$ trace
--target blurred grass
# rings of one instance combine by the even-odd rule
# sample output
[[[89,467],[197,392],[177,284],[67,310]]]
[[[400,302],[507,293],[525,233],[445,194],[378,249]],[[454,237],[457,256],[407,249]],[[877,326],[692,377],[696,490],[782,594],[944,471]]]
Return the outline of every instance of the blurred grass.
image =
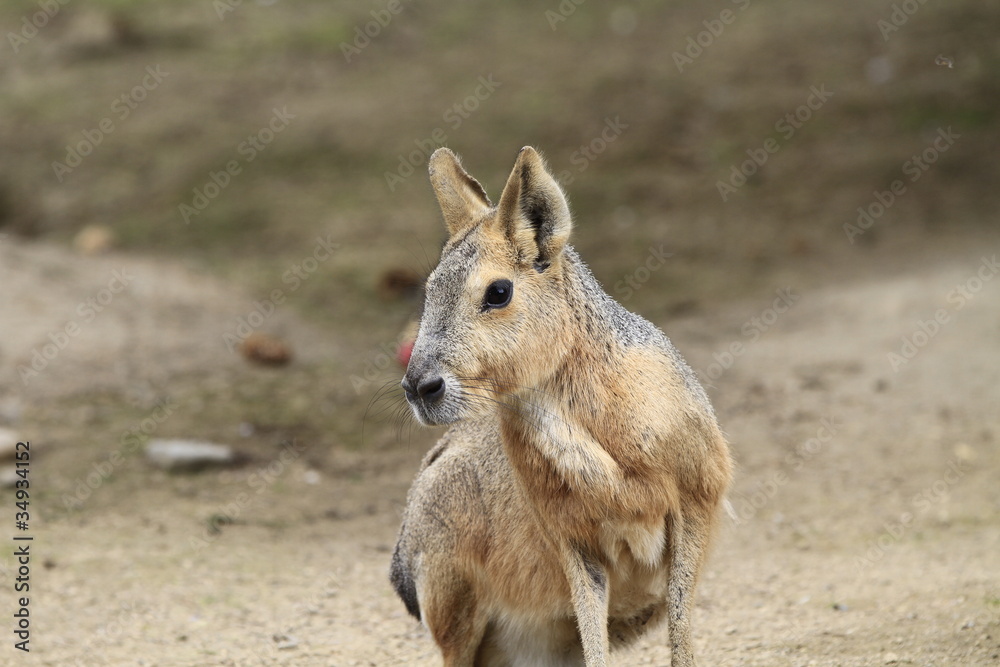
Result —
[[[663,245],[675,256],[628,305],[659,321],[690,300],[703,305],[770,288],[771,269],[846,247],[842,226],[876,189],[884,189],[938,127],[952,126],[963,136],[887,215],[879,227],[921,233],[948,224],[996,225],[1000,82],[1000,6],[968,0],[924,5],[885,41],[875,23],[892,13],[891,0],[803,5],[786,0],[752,3],[681,73],[672,57],[732,2],[583,3],[553,30],[545,14],[559,3],[408,3],[348,62],[341,49],[386,3],[256,2],[246,0],[222,15],[207,1],[73,0],[16,52],[8,43],[0,67],[0,231],[67,242],[87,223],[109,224],[128,251],[186,258],[267,294],[290,266],[310,253],[316,236],[330,234],[342,247],[288,301],[368,359],[379,341],[391,341],[417,306],[411,301],[381,301],[375,288],[384,271],[403,266],[424,274],[433,265],[443,232],[422,159],[393,191],[385,176],[438,129],[496,200],[519,147],[532,143],[545,153],[553,170],[572,174],[567,189],[578,221],[574,241],[608,289],[645,259],[649,248]],[[715,185],[775,132],[774,122],[804,103],[811,85],[826,85],[835,95],[726,203]],[[114,118],[116,128],[60,183],[51,166],[104,117]],[[189,225],[178,208],[232,159],[243,169]],[[237,147],[285,106],[296,118],[251,162],[244,161]],[[112,102],[141,83],[150,64],[170,73],[124,120],[115,115]],[[618,116],[629,127],[582,171],[574,156]],[[475,93],[481,75],[501,85],[456,127],[446,112]],[[0,6],[0,21],[13,32],[40,6],[31,0],[13,0]],[[866,65],[883,57],[891,72],[881,84],[866,77]],[[315,421],[353,442],[352,428],[330,420]],[[954,69],[934,65],[939,53],[954,59]],[[240,405],[264,409],[257,397],[243,396]],[[346,394],[339,399],[356,409],[363,398]]]

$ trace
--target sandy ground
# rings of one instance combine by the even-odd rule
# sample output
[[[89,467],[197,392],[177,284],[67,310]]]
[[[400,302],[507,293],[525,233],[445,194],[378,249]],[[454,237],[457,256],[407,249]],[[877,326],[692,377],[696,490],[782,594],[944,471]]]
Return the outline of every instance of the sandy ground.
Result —
[[[405,494],[419,460],[437,433],[422,430],[357,451],[321,437],[285,449],[265,436],[247,441],[255,453],[249,465],[227,470],[173,476],[153,469],[132,452],[88,494],[78,488],[118,448],[128,424],[91,396],[129,396],[136,424],[173,399],[176,413],[190,415],[190,392],[170,390],[174,381],[218,387],[217,402],[226,401],[226,382],[244,382],[346,357],[327,335],[281,310],[268,327],[295,334],[296,365],[287,371],[243,370],[247,363],[225,349],[220,336],[250,303],[240,289],[178,264],[117,255],[84,259],[62,249],[7,240],[0,247],[0,308],[4,323],[0,352],[0,421],[34,443],[30,655],[14,650],[10,630],[4,631],[0,664],[65,665],[438,665],[437,653],[425,631],[405,613],[386,581],[389,558]],[[740,467],[731,497],[738,517],[725,523],[699,589],[695,634],[702,665],[1000,665],[1000,288],[991,236],[927,255],[930,259],[857,276],[831,268],[822,288],[800,289],[776,275],[772,292],[661,323],[696,369],[704,373]],[[36,378],[22,384],[17,368],[69,321],[79,321],[79,332]],[[665,627],[614,659],[618,665],[669,665]],[[85,322],[77,306],[108,286],[116,269],[134,276],[101,314]],[[3,549],[1,611],[8,620],[14,611],[12,547]],[[788,307],[772,310],[780,288],[789,288]],[[943,320],[932,336],[919,333],[932,318]],[[12,521],[13,492],[1,496]],[[171,416],[154,433],[171,433]]]

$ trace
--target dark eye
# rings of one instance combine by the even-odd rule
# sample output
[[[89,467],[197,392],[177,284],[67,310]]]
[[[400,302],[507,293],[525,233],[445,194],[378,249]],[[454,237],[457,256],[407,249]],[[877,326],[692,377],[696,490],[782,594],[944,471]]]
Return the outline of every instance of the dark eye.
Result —
[[[501,308],[509,304],[512,296],[513,286],[510,280],[503,279],[492,282],[487,289],[485,293],[483,307],[484,309]]]

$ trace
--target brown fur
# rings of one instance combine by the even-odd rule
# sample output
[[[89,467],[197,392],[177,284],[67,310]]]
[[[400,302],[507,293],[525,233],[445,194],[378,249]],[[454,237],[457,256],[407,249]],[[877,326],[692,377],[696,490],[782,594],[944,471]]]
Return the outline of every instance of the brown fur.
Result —
[[[675,667],[694,665],[689,622],[695,585],[731,474],[730,452],[702,388],[666,338],[653,326],[620,308],[600,288],[567,243],[572,224],[564,196],[533,149],[523,149],[496,208],[451,152],[441,148],[430,160],[431,178],[451,237],[428,284],[425,313],[403,385],[417,417],[424,422],[454,424],[426,458],[410,493],[391,572],[394,584],[410,610],[426,622],[448,665],[606,665],[609,647],[626,643],[667,618]],[[501,278],[513,282],[511,302],[500,309],[485,306],[484,291]]]

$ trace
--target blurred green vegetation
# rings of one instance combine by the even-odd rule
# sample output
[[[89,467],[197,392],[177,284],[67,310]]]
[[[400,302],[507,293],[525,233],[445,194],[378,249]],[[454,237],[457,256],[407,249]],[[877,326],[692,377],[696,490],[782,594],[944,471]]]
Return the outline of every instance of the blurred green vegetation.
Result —
[[[609,289],[662,244],[675,258],[627,305],[659,321],[686,304],[733,298],[759,288],[775,265],[802,261],[829,261],[829,248],[850,248],[841,226],[895,177],[910,156],[925,149],[939,127],[952,127],[962,137],[889,213],[866,241],[949,226],[996,224],[1000,81],[1000,5],[972,0],[924,4],[886,39],[877,26],[894,12],[891,0],[828,3],[639,1],[610,5],[596,2],[410,3],[392,15],[384,2],[71,0],[22,42],[14,38],[41,8],[35,0],[13,0],[0,7],[6,42],[0,66],[0,232],[68,241],[86,224],[107,224],[128,251],[184,258],[241,281],[262,296],[278,285],[289,266],[311,254],[315,237],[331,235],[341,249],[288,297],[306,316],[332,327],[347,345],[368,351],[374,340],[391,340],[416,307],[414,301],[380,299],[378,282],[385,271],[400,267],[426,274],[444,235],[425,173],[426,154],[442,135],[495,200],[521,145],[541,148],[555,173],[567,172],[566,187],[576,215],[575,243]],[[725,202],[716,185],[770,137],[782,147]],[[786,141],[774,124],[804,103],[815,84],[835,94]],[[232,160],[241,168],[188,224],[182,212]],[[114,126],[68,174],[52,167],[108,118]],[[254,135],[261,139],[277,108],[295,117],[250,159],[240,148]],[[627,126],[592,160],[580,157],[611,118]],[[675,56],[688,48],[690,38],[708,43],[679,69]],[[163,80],[131,98],[151,67],[162,68]],[[706,32],[724,9],[736,16],[717,36]],[[499,82],[495,90],[476,100],[481,76]],[[562,7],[576,7],[563,21],[549,23]],[[389,188],[386,174],[409,172],[413,172]],[[953,68],[936,64],[939,54],[952,60]]]

